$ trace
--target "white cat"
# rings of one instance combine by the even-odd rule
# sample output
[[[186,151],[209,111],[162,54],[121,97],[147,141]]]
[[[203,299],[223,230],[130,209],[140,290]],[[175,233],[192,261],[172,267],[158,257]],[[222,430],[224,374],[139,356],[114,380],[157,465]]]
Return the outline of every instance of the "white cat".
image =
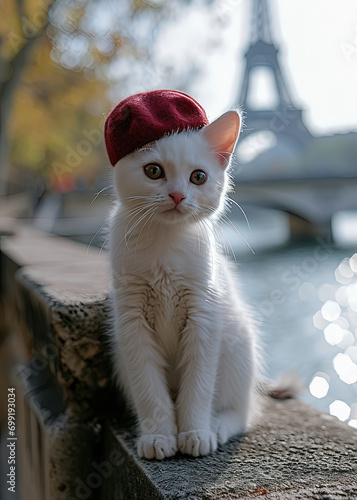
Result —
[[[258,409],[257,385],[259,377],[259,360],[254,320],[239,294],[234,268],[226,260],[215,237],[214,227],[218,216],[223,211],[230,184],[228,170],[240,129],[240,117],[237,111],[230,111],[200,130],[176,132],[121,158],[114,168],[114,183],[118,200],[110,222],[110,253],[114,315],[115,323],[112,334],[112,353],[117,379],[137,415],[140,431],[137,448],[140,457],[161,459],[174,455],[177,451],[197,457],[212,452],[230,437],[243,432]]]

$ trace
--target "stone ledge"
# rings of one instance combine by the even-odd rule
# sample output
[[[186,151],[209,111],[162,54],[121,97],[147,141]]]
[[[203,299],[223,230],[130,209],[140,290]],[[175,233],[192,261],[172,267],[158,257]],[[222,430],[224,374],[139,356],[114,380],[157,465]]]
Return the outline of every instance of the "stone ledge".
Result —
[[[110,363],[106,354],[107,306],[108,279],[104,256],[98,255],[98,250],[87,251],[87,246],[28,228],[14,226],[14,235],[4,236],[1,240],[0,264],[1,282],[1,298],[6,314],[6,335],[12,346],[7,356],[11,364],[17,366],[16,374],[11,379],[11,384],[16,387],[17,402],[20,485],[23,489],[21,498],[31,500],[42,498],[65,500],[77,497],[75,492],[80,481],[85,481],[91,470],[91,463],[102,456],[102,447],[100,439],[101,426],[98,422],[98,415],[103,416],[109,405],[113,410],[115,406],[110,387]],[[25,343],[25,355],[17,355]],[[96,499],[95,491],[90,498]]]
[[[52,372],[64,389],[65,399],[69,406],[69,410],[77,413],[78,417],[86,418],[97,409],[101,407],[107,394],[105,390],[110,384],[110,364],[107,352],[107,335],[109,310],[105,266],[104,262],[99,261],[95,263],[84,261],[74,261],[70,263],[54,262],[40,265],[26,266],[16,273],[25,318],[37,352],[49,363]]]
[[[76,498],[76,489],[79,482],[84,481],[91,471],[91,461],[102,452],[99,439],[101,427],[95,420],[85,422],[74,419],[65,411],[66,407],[61,389],[46,366],[39,372],[35,372],[31,363],[18,366],[13,376],[17,397],[17,430],[19,455],[21,499],[36,499],[67,500]]]
[[[88,251],[86,246],[72,241],[20,226],[14,235],[2,239],[1,256],[2,287],[5,289],[6,309],[13,312],[9,322],[13,323],[20,317],[29,352],[34,349],[35,354],[30,361],[34,368],[47,365],[64,390],[68,411],[76,412],[79,418],[85,419],[103,405],[111,377],[109,360],[106,354],[108,319],[109,315],[107,294],[108,286],[108,275],[105,258],[93,249]]]
[[[83,260],[93,259],[94,261],[103,260],[98,254],[99,250],[92,247],[88,248],[86,245],[36,229],[30,226],[22,224],[15,220],[6,219],[6,225],[2,219],[0,219],[0,235],[9,236],[2,239],[1,244],[1,251],[7,255],[20,267],[25,265],[40,264],[47,262],[70,262],[74,259]]]
[[[203,458],[191,458],[179,456],[161,461],[150,461],[139,459],[136,452],[134,433],[132,429],[128,431],[127,422],[111,419],[105,423],[106,454],[118,449],[126,458],[123,472],[106,479],[101,500],[113,500],[121,498],[148,500],[165,499],[249,499],[261,496],[273,499],[357,499],[357,431],[340,422],[336,419],[296,400],[277,401],[269,398],[266,403],[262,422],[247,435],[231,440],[215,453]]]

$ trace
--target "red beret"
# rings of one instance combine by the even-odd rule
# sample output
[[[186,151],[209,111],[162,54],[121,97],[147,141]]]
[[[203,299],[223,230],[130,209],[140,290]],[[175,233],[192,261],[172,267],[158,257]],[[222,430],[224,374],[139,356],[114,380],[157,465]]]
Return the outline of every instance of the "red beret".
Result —
[[[158,140],[164,135],[189,129],[197,129],[209,124],[205,111],[196,100],[184,93],[176,90],[156,90],[131,96],[119,102],[106,119],[105,126],[105,144],[110,161],[113,166],[122,158],[148,143]]]

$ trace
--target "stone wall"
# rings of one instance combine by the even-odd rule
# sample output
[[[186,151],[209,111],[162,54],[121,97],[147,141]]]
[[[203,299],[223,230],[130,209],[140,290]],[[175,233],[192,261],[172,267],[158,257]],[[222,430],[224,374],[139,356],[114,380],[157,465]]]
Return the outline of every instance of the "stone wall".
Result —
[[[0,313],[3,317],[0,343],[3,375],[7,385],[16,387],[17,464],[17,491],[21,500],[55,500],[96,499],[100,500],[177,498],[204,499],[224,498],[229,499],[264,497],[269,498],[357,498],[357,432],[337,420],[295,400],[277,401],[268,398],[261,422],[247,435],[231,440],[214,454],[198,459],[179,456],[161,462],[140,460],[135,451],[135,423],[111,383],[111,374],[106,339],[109,306],[107,294],[108,272],[104,256],[79,244],[17,225],[13,234],[1,237],[0,269],[1,299]],[[1,498],[15,498],[11,493],[9,497],[2,481]]]

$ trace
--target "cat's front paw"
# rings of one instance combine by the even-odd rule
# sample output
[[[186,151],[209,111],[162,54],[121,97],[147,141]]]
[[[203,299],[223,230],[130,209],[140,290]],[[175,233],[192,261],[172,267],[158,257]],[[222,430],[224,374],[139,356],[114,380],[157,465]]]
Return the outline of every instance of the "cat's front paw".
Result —
[[[215,451],[217,448],[217,441],[216,434],[209,430],[191,430],[193,431],[183,432],[179,433],[178,438],[178,445],[179,451],[185,454],[194,456],[194,457],[206,455],[211,452]]]
[[[151,434],[142,434],[139,439],[137,446],[138,454],[141,458],[162,460],[163,459],[175,455],[177,451],[177,439],[175,435]]]
[[[217,443],[221,445],[225,444],[228,439],[228,432],[226,424],[223,421],[219,420],[216,423],[215,427],[215,431],[217,438]]]

